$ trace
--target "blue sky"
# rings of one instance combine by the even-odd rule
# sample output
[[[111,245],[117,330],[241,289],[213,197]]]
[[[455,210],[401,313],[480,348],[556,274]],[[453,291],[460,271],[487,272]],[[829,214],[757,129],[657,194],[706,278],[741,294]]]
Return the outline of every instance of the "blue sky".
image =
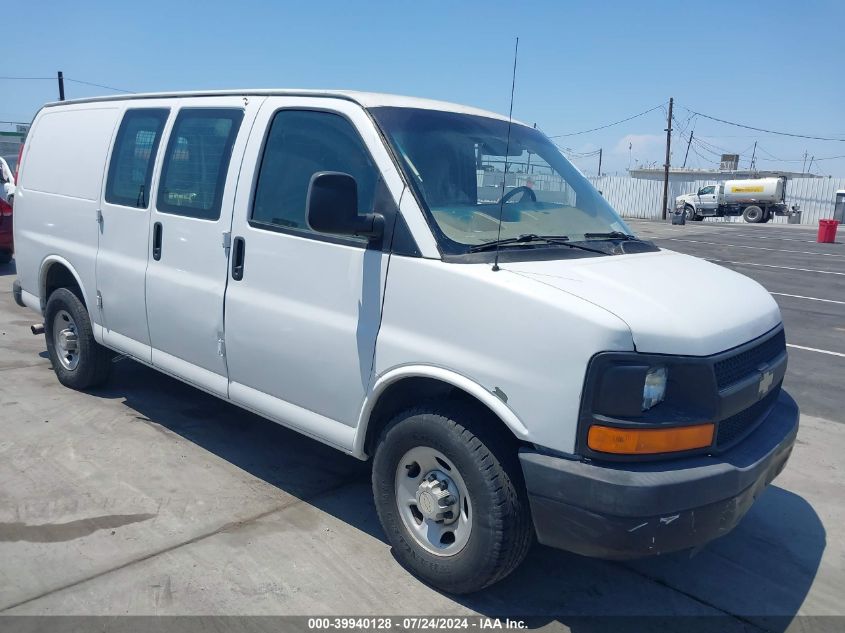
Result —
[[[507,113],[514,37],[521,37],[514,115],[553,136],[599,126],[646,110],[675,97],[677,126],[702,139],[691,150],[688,165],[706,167],[722,149],[745,154],[740,165],[747,166],[754,141],[758,140],[758,167],[801,169],[803,153],[820,158],[845,155],[845,142],[826,142],[771,136],[692,117],[685,108],[753,126],[812,135],[845,137],[845,44],[841,38],[845,1],[812,2],[590,2],[402,2],[267,2],[241,1],[48,2],[33,0],[25,4],[27,17],[4,27],[3,76],[52,77],[58,69],[68,77],[133,91],[239,87],[298,87],[351,88],[438,98]],[[663,163],[665,112],[659,109],[632,121],[597,132],[557,139],[579,154],[604,148],[604,171],[624,170],[631,163]],[[42,103],[57,99],[55,81],[0,81],[0,121],[28,121]],[[845,158],[814,163],[813,172],[845,177]],[[68,81],[67,98],[116,93]],[[672,164],[682,164],[686,144],[676,136]],[[596,157],[575,159],[584,172],[595,172]],[[770,157],[794,160],[790,162],[766,161]]]

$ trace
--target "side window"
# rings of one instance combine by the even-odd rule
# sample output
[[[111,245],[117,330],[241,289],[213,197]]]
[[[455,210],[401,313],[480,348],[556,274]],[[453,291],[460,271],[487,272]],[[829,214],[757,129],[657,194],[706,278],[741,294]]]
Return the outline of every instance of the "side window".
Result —
[[[170,135],[164,160],[157,198],[157,209],[162,212],[209,220],[217,220],[220,216],[223,191],[233,146],[243,115],[243,110],[235,109],[186,108],[179,112]]]
[[[109,166],[105,195],[106,202],[113,204],[147,209],[153,168],[164,125],[169,113],[168,109],[132,109],[126,111],[117,134]]]
[[[358,207],[361,212],[372,212],[375,192],[379,174],[356,129],[346,118],[332,113],[316,111],[281,110],[273,118],[262,157],[250,221],[254,224],[270,225],[302,231],[311,232],[306,221],[306,199],[308,187],[313,174],[322,171],[334,171],[348,173],[356,179],[358,190]]]

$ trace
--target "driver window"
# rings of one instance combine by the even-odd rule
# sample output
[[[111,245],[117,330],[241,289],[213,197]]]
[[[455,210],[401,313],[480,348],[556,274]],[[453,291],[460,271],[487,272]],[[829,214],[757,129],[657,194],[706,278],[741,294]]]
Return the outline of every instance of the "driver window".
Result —
[[[263,151],[250,222],[276,228],[291,229],[310,233],[306,218],[306,200],[309,184],[314,173],[325,171],[344,172],[355,178],[358,191],[358,207],[360,212],[372,211],[379,174],[356,129],[346,118],[336,114],[321,111],[281,110],[274,116]]]

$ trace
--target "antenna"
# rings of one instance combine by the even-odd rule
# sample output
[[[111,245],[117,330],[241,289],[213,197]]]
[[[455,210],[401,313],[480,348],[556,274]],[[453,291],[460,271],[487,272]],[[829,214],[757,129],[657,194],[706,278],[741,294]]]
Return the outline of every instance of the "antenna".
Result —
[[[500,249],[499,242],[501,238],[501,233],[506,181],[508,170],[509,144],[512,122],[512,116],[517,63],[519,38],[516,37],[512,78],[512,86],[508,122],[505,159],[501,193],[498,223],[497,242],[494,263],[492,270],[497,272],[499,269],[498,262]]]

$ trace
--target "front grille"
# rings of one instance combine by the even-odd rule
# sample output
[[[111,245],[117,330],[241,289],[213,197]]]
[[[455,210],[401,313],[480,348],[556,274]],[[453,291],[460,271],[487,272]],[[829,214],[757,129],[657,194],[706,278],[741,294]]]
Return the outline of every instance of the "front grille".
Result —
[[[777,383],[766,396],[746,409],[719,422],[718,426],[716,444],[717,448],[725,448],[737,442],[751,432],[759,423],[777,398],[781,388],[781,383]]]
[[[758,345],[716,363],[714,367],[718,388],[722,389],[739,381],[755,371],[759,365],[770,362],[784,352],[786,347],[784,331],[781,329],[778,333]]]

